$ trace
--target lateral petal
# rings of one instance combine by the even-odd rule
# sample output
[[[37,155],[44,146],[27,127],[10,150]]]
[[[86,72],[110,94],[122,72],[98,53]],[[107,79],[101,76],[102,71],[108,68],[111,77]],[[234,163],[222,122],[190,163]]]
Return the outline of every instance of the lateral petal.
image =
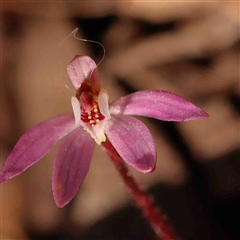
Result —
[[[81,114],[80,108],[80,104],[78,100],[75,96],[72,96],[71,101],[71,103],[72,107],[75,120],[75,124],[77,128],[79,126],[81,122],[80,118]]]
[[[96,64],[89,56],[80,55],[76,55],[73,60],[68,64],[67,69],[68,74],[71,81],[74,87],[77,89],[81,86],[82,82],[86,80],[90,81],[93,85],[100,88],[100,85],[98,76],[98,72]]]
[[[101,89],[100,93],[99,91],[98,101],[100,112],[108,119],[112,118],[111,117],[109,111],[109,97],[107,91],[105,89]]]
[[[113,114],[139,115],[159,119],[157,120],[170,121],[180,121],[178,122],[193,120],[201,119],[209,117],[209,115],[199,108],[190,102],[175,94],[170,92],[157,90],[144,90],[146,91],[141,91],[125,96],[121,98],[117,101],[112,103],[110,107],[110,113]]]
[[[80,185],[85,178],[89,170],[90,164],[92,157],[95,144],[94,140],[90,136],[81,126],[69,134],[64,141],[60,147],[55,158],[54,162],[52,182],[52,186],[54,199],[57,206],[61,208],[68,204],[76,194],[78,190]]]
[[[150,132],[146,126],[142,122],[135,118],[129,116],[119,115],[112,115],[112,118],[108,122],[106,126],[106,133],[109,140],[115,148],[124,161],[131,166],[140,172],[146,173],[151,172],[154,170],[156,162],[156,149],[153,138]]]
[[[0,173],[0,182],[3,182],[21,173],[31,166],[39,160],[51,150],[55,143],[70,132],[75,128],[75,121],[73,115],[60,115],[47,120],[33,127],[21,136],[21,137],[11,152],[6,161]]]

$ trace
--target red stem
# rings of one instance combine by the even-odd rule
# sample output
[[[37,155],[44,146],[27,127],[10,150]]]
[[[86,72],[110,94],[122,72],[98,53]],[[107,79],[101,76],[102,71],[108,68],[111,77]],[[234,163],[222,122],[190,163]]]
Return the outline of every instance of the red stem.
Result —
[[[160,213],[156,207],[154,207],[152,202],[153,202],[152,198],[150,199],[148,195],[143,191],[142,191],[129,173],[124,162],[123,162],[121,158],[111,143],[108,140],[102,144],[110,157],[113,161],[116,167],[123,179],[128,188],[131,190],[132,194],[143,213],[143,214],[148,220],[153,229],[158,237],[160,237],[164,240],[177,240],[177,238],[173,232],[166,224],[164,220],[164,216],[163,218]]]

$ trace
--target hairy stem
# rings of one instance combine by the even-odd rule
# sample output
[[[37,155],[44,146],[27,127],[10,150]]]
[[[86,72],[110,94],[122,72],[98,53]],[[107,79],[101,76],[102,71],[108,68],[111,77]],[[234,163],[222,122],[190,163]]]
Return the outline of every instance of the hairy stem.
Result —
[[[129,189],[130,189],[133,196],[138,205],[142,211],[143,214],[147,219],[158,237],[164,240],[177,240],[177,238],[171,228],[167,226],[164,220],[164,217],[162,216],[157,208],[153,206],[153,199],[148,196],[143,190],[141,190],[135,181],[129,173],[124,162],[123,161],[111,143],[110,143],[108,139],[106,142],[102,143],[106,151],[114,163],[116,167],[124,181],[124,182]]]

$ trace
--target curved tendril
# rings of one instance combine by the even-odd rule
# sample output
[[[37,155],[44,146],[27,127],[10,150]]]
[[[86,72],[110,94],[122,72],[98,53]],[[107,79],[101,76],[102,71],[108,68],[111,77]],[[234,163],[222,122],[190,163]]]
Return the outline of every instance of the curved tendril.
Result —
[[[92,40],[84,39],[76,37],[76,34],[78,30],[78,28],[77,28],[73,30],[70,35],[72,35],[73,33],[74,38],[81,41],[93,43],[97,44],[101,46],[103,50],[103,55],[101,59],[96,65],[97,67],[101,64],[105,57],[106,53],[105,47],[99,42]],[[93,70],[90,75],[90,79],[91,77],[91,76],[93,72]]]
[[[105,57],[106,53],[105,47],[99,42],[92,40],[85,39],[76,37],[76,34],[78,30],[78,28],[75,29],[71,32],[69,36],[71,36],[73,33],[74,38],[81,41],[93,43],[97,44],[101,46],[103,50],[103,55],[100,61],[98,61],[100,62],[96,64],[97,66],[97,67],[101,64]]]

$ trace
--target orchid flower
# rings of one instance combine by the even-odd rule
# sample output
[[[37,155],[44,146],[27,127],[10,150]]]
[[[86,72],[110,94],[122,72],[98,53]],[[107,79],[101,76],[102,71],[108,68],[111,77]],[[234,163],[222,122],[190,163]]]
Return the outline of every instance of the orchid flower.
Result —
[[[136,115],[149,117],[165,121],[178,121],[178,122],[201,119],[209,117],[204,111],[177,95],[166,91],[154,90],[149,90],[141,91],[125,96],[114,102],[109,103],[109,99],[107,91],[101,88],[99,80],[97,67],[94,61],[88,56],[76,56],[67,67],[68,74],[74,87],[76,88],[76,95],[72,97],[71,102],[73,110],[73,114],[60,115],[47,120],[33,127],[22,135],[10,154],[0,173],[0,182],[3,182],[21,173],[34,164],[48,153],[58,140],[65,138],[59,148],[54,160],[52,180],[53,195],[55,202],[58,207],[62,207],[69,203],[76,194],[81,184],[85,178],[89,170],[91,161],[93,154],[95,143],[100,144],[108,139],[121,157],[126,163],[140,172],[144,173],[153,172],[156,162],[156,149],[152,135],[146,126],[140,120],[128,115]]]

